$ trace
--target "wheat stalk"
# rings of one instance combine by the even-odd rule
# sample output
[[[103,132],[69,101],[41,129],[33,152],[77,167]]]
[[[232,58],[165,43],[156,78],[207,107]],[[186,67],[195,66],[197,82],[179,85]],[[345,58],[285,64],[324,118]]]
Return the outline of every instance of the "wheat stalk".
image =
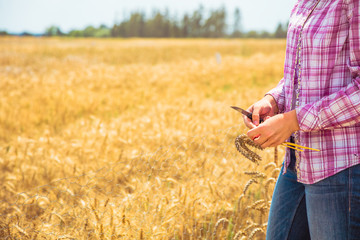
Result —
[[[266,175],[264,173],[256,171],[245,171],[244,174],[249,175],[255,178],[266,178]]]
[[[250,234],[248,238],[248,240],[252,240],[255,235],[260,232],[261,233],[265,234],[263,229],[259,228],[255,228]]]
[[[275,169],[276,168],[277,168],[276,164],[273,162],[268,163],[267,165],[265,165],[264,169],[267,170],[271,167]]]
[[[268,198],[269,185],[272,183],[275,183],[276,181],[276,179],[271,177],[267,179],[265,183],[265,188],[264,186],[265,190],[265,197]]]
[[[264,207],[264,203],[265,203],[267,202],[263,199],[259,200],[255,202],[246,208],[251,209],[256,209],[254,210],[262,209]],[[261,205],[263,206],[258,206]]]
[[[238,151],[245,157],[255,163],[258,164],[258,161],[260,161],[263,159],[259,155],[250,149],[249,148],[248,146],[251,146],[257,149],[262,150],[263,150],[263,148],[254,142],[244,134],[242,134],[235,138],[235,145]]]
[[[237,232],[234,237],[233,240],[236,240],[240,238],[240,236],[244,234],[241,230]]]
[[[213,238],[216,237],[217,231],[220,225],[222,224],[229,223],[229,220],[225,218],[220,218],[222,219],[219,219],[215,225],[213,233]]]
[[[258,164],[258,162],[262,160],[260,156],[249,148],[248,146],[251,146],[257,149],[263,150],[263,148],[245,135],[246,134],[242,134],[235,138],[235,145],[238,151],[244,156],[248,159],[257,164]],[[304,149],[306,149],[314,151],[320,151],[319,149],[315,149],[288,142],[285,142],[279,145],[293,149],[297,151],[304,151]],[[278,156],[278,151],[277,147],[275,147],[274,154],[274,162],[277,166]]]
[[[250,186],[250,185],[254,183],[258,183],[259,182],[255,179],[250,179],[246,184],[243,190],[243,193],[245,196],[246,192]]]

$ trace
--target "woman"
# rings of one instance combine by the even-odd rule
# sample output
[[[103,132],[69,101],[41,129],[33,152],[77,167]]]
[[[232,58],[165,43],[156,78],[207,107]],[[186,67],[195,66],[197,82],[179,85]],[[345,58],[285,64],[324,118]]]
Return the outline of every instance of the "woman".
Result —
[[[320,149],[320,152],[308,150],[301,152],[288,149],[280,175],[276,184],[269,216],[267,239],[302,239],[326,240],[337,239],[360,239],[360,68],[360,0],[299,0],[292,11],[289,24],[284,73],[284,77],[275,88],[266,94],[264,98],[252,105],[248,110],[253,113],[252,120],[244,116],[244,123],[249,127],[248,136],[264,148],[276,146],[287,140],[303,146]],[[267,119],[259,125],[259,117]]]

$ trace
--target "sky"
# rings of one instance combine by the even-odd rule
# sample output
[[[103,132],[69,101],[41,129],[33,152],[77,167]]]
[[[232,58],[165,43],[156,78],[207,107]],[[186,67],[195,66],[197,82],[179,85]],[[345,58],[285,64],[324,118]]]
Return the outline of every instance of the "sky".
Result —
[[[231,24],[233,12],[237,6],[240,10],[242,15],[241,23],[244,31],[254,30],[261,31],[261,30],[274,31],[279,22],[286,23],[296,0],[0,0],[0,31],[6,31],[12,33],[20,33],[25,31],[33,33],[43,33],[47,27],[54,25],[59,27],[64,33],[74,29],[83,29],[87,26],[91,25],[97,27],[102,24],[104,24],[110,27],[115,23],[125,19],[134,11],[143,11],[147,16],[151,16],[152,11],[156,9],[163,11],[167,8],[171,16],[176,16],[181,17],[185,13],[191,13],[195,10],[202,4],[206,11],[224,6],[228,14],[228,23]]]

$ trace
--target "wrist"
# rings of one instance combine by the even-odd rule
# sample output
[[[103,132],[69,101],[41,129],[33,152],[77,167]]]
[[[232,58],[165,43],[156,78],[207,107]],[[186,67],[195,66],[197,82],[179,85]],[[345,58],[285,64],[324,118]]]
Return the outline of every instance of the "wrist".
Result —
[[[300,129],[297,117],[296,110],[294,110],[284,113],[284,119],[286,123],[289,123],[289,129],[291,132],[292,133],[298,131]]]
[[[272,95],[268,94],[267,93],[264,97],[271,105],[274,110],[274,113],[277,114],[279,112],[277,103],[275,99]]]

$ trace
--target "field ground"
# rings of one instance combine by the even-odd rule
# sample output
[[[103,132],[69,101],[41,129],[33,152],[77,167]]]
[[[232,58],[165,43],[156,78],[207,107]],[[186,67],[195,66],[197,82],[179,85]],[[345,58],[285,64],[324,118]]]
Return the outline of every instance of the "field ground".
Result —
[[[236,136],[246,131],[239,114],[228,107],[233,104],[246,108],[274,86],[282,76],[285,48],[285,40],[195,40],[131,39],[127,40],[20,38],[0,38],[0,162],[2,190],[0,194],[0,239],[94,239],[264,239],[267,213],[279,163],[274,167],[274,148],[259,152],[263,159],[258,167],[237,152],[233,143]],[[253,174],[248,171],[260,171],[265,175]],[[280,149],[280,160],[284,149]]]

